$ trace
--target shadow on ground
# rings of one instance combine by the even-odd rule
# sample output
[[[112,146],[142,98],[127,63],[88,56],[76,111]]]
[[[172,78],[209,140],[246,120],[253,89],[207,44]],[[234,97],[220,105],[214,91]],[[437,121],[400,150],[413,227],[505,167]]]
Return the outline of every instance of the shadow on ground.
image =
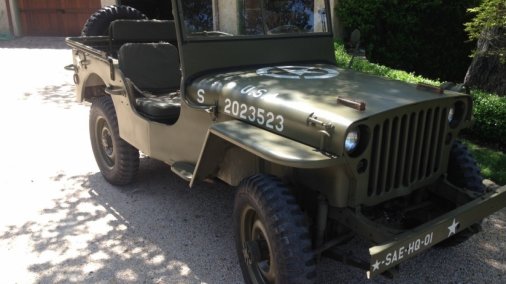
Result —
[[[69,109],[80,106],[80,104],[76,102],[75,93],[75,86],[70,83],[64,83],[60,85],[48,85],[37,89],[33,91],[25,91],[22,97],[25,100],[31,99],[35,99],[40,100],[43,104],[47,104],[56,105],[61,108],[65,109]]]
[[[51,179],[61,185],[62,197],[54,200],[54,205],[41,211],[48,222],[28,222],[20,227],[11,227],[0,235],[0,239],[10,239],[24,236],[30,239],[32,253],[40,256],[41,261],[30,264],[29,270],[38,275],[41,283],[110,281],[125,283],[151,282],[162,283],[236,283],[241,281],[234,245],[231,216],[234,193],[233,189],[220,183],[200,184],[191,190],[187,189],[186,182],[171,174],[168,165],[143,157],[138,182],[123,188],[114,187],[104,182],[99,172],[75,176],[56,175]],[[500,258],[505,245],[486,238],[480,244],[473,239],[454,248],[433,249],[404,264],[399,277],[393,283],[442,283],[448,281],[477,283],[486,274],[499,281],[504,278],[505,260]],[[368,282],[363,271],[324,259],[319,268],[319,283],[361,282],[368,283],[392,283],[382,277]],[[506,215],[504,210],[492,220],[485,220],[485,230],[504,230]],[[366,254],[367,243],[355,239],[342,249]],[[484,256],[476,257],[472,252],[480,251]],[[465,272],[460,265],[464,262],[468,262]],[[480,259],[487,259],[485,265]]]
[[[53,177],[54,182],[62,183],[63,197],[54,200],[54,205],[40,212],[48,221],[44,223],[28,222],[20,227],[11,227],[0,235],[2,240],[29,236],[33,254],[45,261],[30,264],[29,270],[40,276],[37,281],[44,283],[95,281],[131,282],[196,283],[200,282],[219,283],[238,275],[232,232],[230,228],[233,199],[233,190],[220,184],[200,185],[190,191],[181,179],[170,173],[167,165],[144,158],[138,182],[125,188],[116,188],[105,183],[99,173],[77,176],[60,175]]]

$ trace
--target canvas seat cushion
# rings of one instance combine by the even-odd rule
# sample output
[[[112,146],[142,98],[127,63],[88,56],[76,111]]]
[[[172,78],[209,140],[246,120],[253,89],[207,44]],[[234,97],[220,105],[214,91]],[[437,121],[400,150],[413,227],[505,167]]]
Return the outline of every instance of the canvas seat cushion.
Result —
[[[139,111],[143,113],[151,119],[157,121],[172,124],[176,122],[180,114],[181,100],[180,96],[175,96],[171,94],[167,95],[162,95],[154,97],[140,97],[136,99],[136,105]]]

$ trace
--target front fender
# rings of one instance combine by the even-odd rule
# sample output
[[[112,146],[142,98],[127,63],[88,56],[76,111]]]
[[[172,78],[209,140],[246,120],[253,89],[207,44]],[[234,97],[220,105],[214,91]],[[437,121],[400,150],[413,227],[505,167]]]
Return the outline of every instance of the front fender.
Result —
[[[293,168],[310,169],[331,167],[339,164],[342,160],[338,157],[324,153],[315,148],[276,134],[267,131],[255,126],[236,120],[230,120],[212,125],[208,132],[206,140],[201,152],[190,186],[192,186],[195,181],[204,179],[216,170],[226,151],[232,145],[238,147],[260,158],[275,164]]]

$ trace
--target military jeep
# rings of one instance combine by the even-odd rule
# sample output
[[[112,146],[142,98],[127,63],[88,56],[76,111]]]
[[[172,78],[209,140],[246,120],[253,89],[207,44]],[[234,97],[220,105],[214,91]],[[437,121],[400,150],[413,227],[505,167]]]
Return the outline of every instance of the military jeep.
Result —
[[[433,86],[408,84],[338,68],[334,56],[329,1],[320,0],[210,1],[190,1],[172,0],[174,20],[119,20],[111,22],[106,35],[74,37],[66,40],[72,51],[77,100],[91,102],[89,126],[92,149],[101,173],[109,183],[123,185],[134,181],[139,165],[139,152],[170,165],[172,171],[192,186],[210,179],[218,179],[237,188],[233,216],[237,254],[246,283],[310,283],[316,280],[316,265],[323,255],[364,269],[369,277],[381,274],[388,275],[403,262],[437,244],[455,245],[479,231],[481,219],[506,206],[506,187],[486,188],[475,162],[458,138],[461,131],[472,123],[472,101],[470,96]],[[356,236],[371,241],[370,258],[364,259],[340,252],[340,246]]]

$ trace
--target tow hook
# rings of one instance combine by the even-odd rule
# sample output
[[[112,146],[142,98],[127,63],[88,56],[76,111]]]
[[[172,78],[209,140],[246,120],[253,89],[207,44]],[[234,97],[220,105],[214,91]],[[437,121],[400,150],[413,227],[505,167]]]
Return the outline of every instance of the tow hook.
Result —
[[[75,72],[77,68],[76,67],[74,64],[70,64],[64,67],[64,69],[68,71],[73,71]]]
[[[64,67],[64,69],[68,71],[74,71],[73,80],[76,85],[78,85],[80,81],[79,75],[77,73],[78,69],[76,65],[72,64],[70,64]]]

